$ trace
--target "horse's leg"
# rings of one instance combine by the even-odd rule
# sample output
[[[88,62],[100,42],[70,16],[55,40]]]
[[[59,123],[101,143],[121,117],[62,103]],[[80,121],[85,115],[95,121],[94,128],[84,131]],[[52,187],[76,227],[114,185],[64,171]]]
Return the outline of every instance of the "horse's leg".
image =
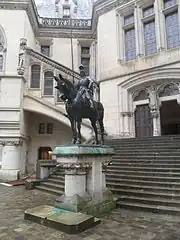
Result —
[[[91,124],[93,128],[95,135],[95,142],[98,146],[99,143],[98,138],[98,132],[96,124],[96,120],[92,119],[89,120],[91,120]]]
[[[72,142],[70,143],[75,144],[77,140],[77,136],[76,125],[75,119],[70,119],[72,133],[73,139],[72,137]]]
[[[104,145],[104,126],[103,119],[99,119],[98,121],[99,123],[100,129],[101,139],[101,143],[100,141],[101,145]]]
[[[77,121],[77,128],[78,132],[77,135],[77,139],[76,144],[81,144],[82,140],[81,133],[81,125],[82,121],[83,120],[79,119]]]

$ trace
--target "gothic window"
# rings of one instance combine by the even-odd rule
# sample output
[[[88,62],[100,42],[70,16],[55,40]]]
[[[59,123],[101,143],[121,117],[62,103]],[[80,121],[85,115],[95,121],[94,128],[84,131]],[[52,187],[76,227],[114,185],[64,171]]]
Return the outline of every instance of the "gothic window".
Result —
[[[40,88],[40,75],[41,69],[40,65],[37,65],[35,64],[31,66],[31,86],[29,87],[34,88]]]
[[[146,91],[145,90],[141,90],[140,92],[139,90],[138,96],[137,94],[134,98],[134,102],[135,101],[145,100],[148,99],[148,95]]]
[[[167,47],[168,49],[175,48],[180,46],[180,36],[179,27],[178,14],[178,10],[176,6],[176,0],[164,0],[165,21],[166,35]]]
[[[134,14],[132,14],[130,15],[125,17],[124,20],[124,29],[125,45],[125,57],[127,61],[131,60],[136,59],[136,46],[135,29],[134,18]]]
[[[173,84],[169,84],[167,85],[160,91],[159,96],[160,97],[170,96],[179,94],[179,90],[177,86]]]
[[[154,6],[150,6],[143,9],[143,17],[146,17],[151,15],[154,14]]]
[[[47,134],[53,134],[53,123],[47,123]]]
[[[166,8],[176,5],[177,1],[176,3],[176,0],[164,0],[164,8]]]
[[[45,134],[45,123],[41,123],[39,124],[38,133],[41,134]]]
[[[150,6],[150,7],[143,9],[143,14],[144,20],[143,18],[144,24],[144,39],[145,55],[147,56],[156,52],[157,52],[156,36],[155,25],[155,19],[154,15],[152,15],[154,12],[154,6]],[[151,16],[150,19],[148,22],[146,17],[148,17]]]
[[[84,67],[85,72],[88,77],[89,75],[89,71],[90,59],[88,58],[81,58],[81,63]]]
[[[44,95],[49,95],[49,96],[53,95],[53,74],[54,76],[53,72],[49,71],[48,71],[44,73]]]
[[[176,12],[172,12],[174,13],[171,13],[165,16],[166,31],[167,39],[167,48],[174,48],[180,46],[180,37],[179,28],[178,17],[178,13]]]
[[[41,53],[46,56],[49,57],[50,55],[50,46],[48,45],[41,45]]]

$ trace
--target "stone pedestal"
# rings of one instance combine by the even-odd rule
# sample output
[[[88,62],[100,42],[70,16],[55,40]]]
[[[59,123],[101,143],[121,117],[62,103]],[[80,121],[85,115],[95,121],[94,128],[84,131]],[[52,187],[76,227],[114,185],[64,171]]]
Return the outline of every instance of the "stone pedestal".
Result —
[[[5,180],[15,180],[17,179],[19,174],[20,168],[21,155],[20,154],[22,142],[20,141],[4,141],[2,144],[2,157],[0,173],[0,179]]]
[[[75,145],[70,146],[60,146],[55,148],[53,154],[56,155],[56,159],[60,166],[65,169],[65,192],[63,196],[59,197],[56,201],[56,207],[63,209],[72,211],[77,212],[83,212],[97,216],[112,209],[116,207],[116,201],[111,192],[107,188],[106,190],[105,174],[103,169],[103,165],[109,163],[114,152],[112,148],[105,146],[101,147],[101,146]]]

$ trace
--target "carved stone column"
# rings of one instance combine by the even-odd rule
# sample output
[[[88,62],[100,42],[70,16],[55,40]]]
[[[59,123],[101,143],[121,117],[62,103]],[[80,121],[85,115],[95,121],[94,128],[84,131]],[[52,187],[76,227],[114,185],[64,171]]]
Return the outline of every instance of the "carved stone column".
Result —
[[[18,178],[18,175],[20,170],[21,152],[21,147],[23,142],[20,140],[16,141],[6,141],[2,142],[3,147],[2,150],[2,161],[0,173],[0,179],[14,180]]]
[[[129,137],[133,136],[133,133],[131,127],[131,122],[132,122],[131,120],[134,115],[134,113],[132,112],[121,112],[121,116],[123,119],[123,133],[122,133],[124,137]]]
[[[135,21],[135,28],[136,44],[136,51],[137,57],[141,57],[143,54],[143,41],[142,34],[143,36],[142,29],[141,14],[141,10],[139,6],[137,5],[135,5],[134,13]]]
[[[165,41],[166,37],[165,38],[164,23],[164,18],[162,10],[163,8],[163,1],[155,0],[154,5],[154,12],[156,17],[155,20],[156,33],[157,37],[156,40],[157,38],[157,47],[158,51],[162,51],[164,50],[166,45]]]
[[[161,127],[160,120],[159,107],[159,103],[158,99],[159,100],[157,96],[157,89],[156,85],[153,85],[147,89],[148,91],[149,97],[150,103],[149,101],[150,110],[153,120],[153,136],[160,136],[161,134]]]

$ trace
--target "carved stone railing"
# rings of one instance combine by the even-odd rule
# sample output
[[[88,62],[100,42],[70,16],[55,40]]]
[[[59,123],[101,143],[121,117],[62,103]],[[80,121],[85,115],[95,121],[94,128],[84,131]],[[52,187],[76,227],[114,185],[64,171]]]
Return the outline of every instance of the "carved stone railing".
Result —
[[[41,27],[50,28],[54,27],[52,28],[70,29],[86,30],[90,30],[92,28],[92,24],[91,19],[77,19],[55,18],[47,18],[39,17],[39,26]]]
[[[65,73],[66,74],[75,78],[76,80],[80,78],[80,77],[79,73],[76,72],[71,70],[71,69],[61,64],[38,52],[37,52],[30,48],[26,47],[26,51],[25,49],[26,54],[33,57],[38,60],[47,64],[55,69]]]

